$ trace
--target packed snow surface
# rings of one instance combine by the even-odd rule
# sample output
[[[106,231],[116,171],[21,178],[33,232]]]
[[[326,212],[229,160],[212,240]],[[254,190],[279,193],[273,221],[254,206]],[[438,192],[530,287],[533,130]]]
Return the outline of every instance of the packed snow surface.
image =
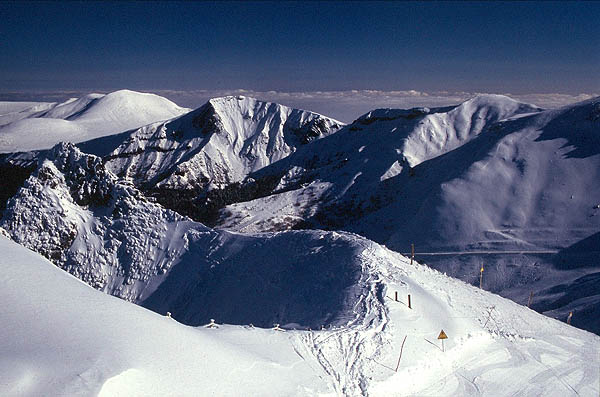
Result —
[[[118,133],[158,121],[172,118],[186,113],[191,110],[180,107],[165,98],[152,94],[123,90],[105,94],[90,94],[80,98],[74,98],[61,103],[0,102],[0,153],[4,153],[47,149],[62,141],[77,143],[104,136]]]

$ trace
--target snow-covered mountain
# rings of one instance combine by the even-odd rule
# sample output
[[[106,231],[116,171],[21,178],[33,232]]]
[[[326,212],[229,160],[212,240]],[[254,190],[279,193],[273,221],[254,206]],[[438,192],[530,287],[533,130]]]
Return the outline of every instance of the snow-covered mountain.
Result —
[[[265,177],[274,188],[255,200],[226,206],[221,212],[220,227],[246,232],[300,228],[342,229],[358,233],[401,252],[410,252],[410,244],[416,244],[419,259],[465,281],[478,282],[480,263],[486,263],[486,287],[526,305],[530,292],[534,293],[534,308],[559,318],[575,309],[580,315],[579,325],[600,332],[600,325],[597,320],[599,303],[597,269],[600,264],[597,233],[600,229],[600,98],[555,110],[531,113],[533,109],[498,96],[481,96],[450,110],[438,110],[433,115],[421,109],[406,111],[376,111],[363,117],[334,135],[317,142],[285,159],[250,176],[253,184]],[[431,117],[448,119],[450,112],[462,114],[461,120],[479,120],[477,114],[498,114],[469,134],[455,124],[444,131],[457,132],[444,135],[435,127],[428,134],[422,125],[432,125]],[[380,114],[373,123],[364,123],[374,114]],[[383,113],[401,115],[385,117]]]
[[[85,152],[102,156],[108,169],[120,177],[130,180],[146,194],[155,197],[161,204],[204,222],[212,222],[217,210],[225,204],[237,200],[222,192],[231,190],[250,173],[284,158],[309,142],[330,135],[343,126],[340,122],[312,112],[290,108],[277,104],[240,96],[230,96],[210,100],[203,106],[183,116],[164,122],[154,123],[124,134],[86,142],[78,146]]]
[[[369,112],[335,134],[299,151],[286,159],[250,175],[250,184],[266,179],[273,180],[270,193],[280,194],[282,205],[296,203],[291,197],[301,193],[312,198],[297,200],[299,204],[285,212],[292,224],[285,222],[279,227],[282,211],[274,211],[270,219],[252,211],[245,212],[234,205],[227,207],[223,214],[222,225],[240,231],[263,230],[270,228],[288,228],[298,222],[302,223],[314,217],[316,208],[336,206],[319,213],[319,217],[327,217],[319,227],[333,227],[335,223],[345,223],[380,204],[382,199],[381,186],[391,185],[395,177],[403,173],[413,176],[415,167],[424,161],[443,155],[471,141],[498,121],[539,112],[538,108],[498,95],[479,95],[457,106],[436,109],[420,108],[407,110],[381,109]],[[269,206],[278,206],[279,199],[268,197]],[[252,203],[242,205],[256,209]],[[355,202],[348,209],[351,199]],[[471,160],[467,155],[465,162]],[[231,211],[233,216],[226,216]]]
[[[171,120],[151,124],[120,136],[116,146],[113,138],[104,139],[88,142],[80,146],[84,151],[103,156],[108,169],[123,178],[130,179],[138,186],[155,186],[168,189],[189,189],[211,187],[219,187],[242,180],[251,172],[258,170],[293,153],[299,146],[337,131],[344,124],[318,114],[241,96],[211,99],[203,106],[183,116]]]
[[[315,230],[246,234],[211,229],[154,202],[127,180],[115,175],[101,157],[85,153],[71,144],[62,143],[39,155],[38,165],[7,205],[0,222],[0,300],[7,309],[0,312],[0,394],[111,395],[189,395],[204,394],[237,395],[241,392],[259,395],[386,395],[399,392],[411,395],[597,395],[600,390],[597,380],[600,338],[537,313],[522,306],[449,277],[353,233]],[[499,141],[515,133],[511,123],[539,121],[539,133],[553,142],[551,122],[567,123],[577,131],[587,131],[587,122],[573,123],[586,115],[595,123],[598,108],[594,102],[590,111],[561,112],[515,117],[484,128],[470,138],[458,133],[466,143],[443,155],[411,165],[394,176],[376,182],[396,189],[421,178],[428,166],[496,133]],[[338,193],[339,201],[348,200],[347,191],[337,189],[336,180],[305,179],[322,173],[332,178],[343,178],[355,162],[335,154],[341,161],[327,164],[328,158],[309,160],[314,165],[274,180],[282,191],[266,199],[278,205],[292,199],[318,214],[318,200],[329,199],[326,188]],[[293,164],[308,151],[325,155],[317,150],[324,143],[347,129],[299,148],[295,154],[272,165]],[[153,310],[155,314],[92,290],[24,247],[32,249],[95,288]],[[392,199],[360,217],[350,212],[343,226],[356,227],[360,220],[396,205]],[[592,149],[587,134],[578,134],[570,143],[588,142],[581,148]],[[256,183],[270,171],[269,165],[253,174]],[[197,326],[207,324],[213,318],[219,326],[195,329],[178,323]],[[598,153],[577,150],[571,152],[585,159]],[[442,328],[448,337],[442,346],[437,338]],[[395,221],[414,228],[409,217]],[[357,153],[375,153],[362,144]],[[383,191],[376,185],[370,185],[373,196]]]
[[[169,119],[187,113],[190,109],[182,108],[165,98],[153,94],[136,92],[127,90],[121,90],[106,94],[90,94],[80,98],[74,98],[62,103],[22,103],[0,102],[0,153],[6,153],[48,149],[62,141],[67,141],[76,143],[133,129],[154,122]]]
[[[227,316],[227,300],[236,304],[231,312],[244,312],[263,291],[248,288],[241,297],[236,289],[245,283],[224,283],[220,278],[248,280],[261,264],[237,262],[236,272],[231,274],[225,262],[200,270],[210,282],[204,284],[207,297],[218,291],[228,299],[194,301],[194,305],[207,305],[216,320],[216,327],[193,328],[101,293],[65,273],[40,256],[0,235],[0,298],[6,310],[0,311],[0,393],[4,395],[98,395],[102,396],[199,395],[310,395],[452,395],[563,395],[596,396],[600,390],[598,383],[600,337],[538,314],[512,302],[447,277],[420,264],[410,265],[407,259],[359,236],[343,233],[307,231],[278,233],[280,251],[254,244],[254,250],[238,251],[245,243],[243,235],[221,243],[223,252],[232,250],[244,255],[253,252],[278,258],[278,265],[261,271],[262,283],[280,287],[282,294],[263,296],[264,301],[276,301],[295,290],[319,293],[322,300],[337,296],[346,279],[349,288],[361,293],[350,295],[345,307],[352,308],[344,326],[328,327],[322,330],[262,329],[247,325],[222,325],[220,319]],[[295,262],[307,248],[318,257],[320,250],[328,253],[319,264],[319,271],[304,273],[288,285],[289,269],[302,269],[308,264]],[[288,300],[289,319],[300,313],[313,313],[313,299]],[[360,268],[360,278],[342,278],[336,267],[345,269]],[[443,329],[448,338],[443,345],[437,337]],[[258,309],[244,321],[265,315]],[[324,289],[315,292],[313,285],[315,281]],[[407,294],[411,295],[411,309],[407,305]],[[347,256],[348,247],[355,253]]]
[[[214,305],[220,306],[221,319],[230,323],[253,322],[261,326],[294,322],[315,328],[321,325],[346,323],[348,315],[356,308],[355,298],[367,292],[353,286],[353,282],[362,278],[362,268],[351,262],[357,248],[337,241],[335,234],[318,232],[299,234],[290,233],[285,239],[278,236],[245,236],[212,230],[147,200],[138,190],[121,182],[109,171],[105,169],[99,157],[85,154],[70,144],[60,144],[48,152],[38,168],[9,202],[0,224],[15,241],[47,257],[59,266],[97,289],[163,313],[170,309],[178,320],[197,325],[209,321]],[[324,271],[320,265],[333,255],[330,250],[338,250],[339,261]],[[310,303],[310,310],[300,313],[293,305],[294,299]],[[311,278],[310,288],[294,288],[294,283],[303,278]],[[281,262],[281,257],[293,253],[295,258],[293,267]],[[324,293],[333,282],[338,286],[334,293]]]

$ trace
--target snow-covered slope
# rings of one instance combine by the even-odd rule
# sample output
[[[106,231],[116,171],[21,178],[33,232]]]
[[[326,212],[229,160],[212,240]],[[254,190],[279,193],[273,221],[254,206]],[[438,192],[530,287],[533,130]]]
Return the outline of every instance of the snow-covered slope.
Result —
[[[298,356],[285,333],[275,331],[223,326],[218,329],[195,329],[97,291],[57,268],[40,256],[0,236],[0,300],[4,308],[0,313],[0,394],[4,396],[83,396],[98,395],[104,397],[124,396],[211,395],[233,396],[241,393],[251,395],[307,395],[330,390],[321,372],[315,370]]]
[[[53,102],[18,102],[0,101],[0,126],[3,126],[12,122],[32,116],[48,110],[57,105]]]
[[[301,200],[294,211],[296,220],[307,220],[307,214],[314,215],[313,209],[335,202],[338,208],[341,201],[346,201],[350,198],[363,201],[362,208],[380,204],[367,202],[371,196],[377,196],[379,187],[390,184],[390,180],[403,172],[412,174],[412,169],[422,162],[451,151],[472,140],[496,122],[511,117],[521,116],[540,110],[532,106],[520,103],[501,95],[479,95],[457,106],[436,109],[418,108],[408,110],[382,109],[373,111],[361,117],[335,134],[299,151],[286,159],[251,175],[250,182],[275,177],[279,181],[272,186],[273,193],[286,192],[285,197],[309,191],[312,198],[309,209],[304,205],[307,200]],[[254,229],[253,221],[262,222],[261,230],[270,222],[259,215],[253,220],[251,212],[238,211],[238,207],[232,205],[224,213],[231,211],[237,219],[241,216],[244,220],[237,222],[231,217],[222,221],[224,226],[247,232]],[[356,217],[360,214],[326,213],[331,219],[338,217],[340,222],[348,222],[347,214]],[[286,202],[291,204],[297,200],[288,198]],[[268,198],[270,206],[274,204],[272,198]],[[341,207],[333,212],[342,212]],[[381,201],[381,196],[373,199]],[[280,216],[276,211],[274,217]]]
[[[355,123],[336,134],[312,144],[309,151],[300,151],[286,159],[251,175],[254,181],[265,177],[276,178],[272,195],[226,207],[221,213],[221,226],[238,231],[280,230],[292,227],[344,229],[358,233],[402,252],[410,252],[410,244],[415,243],[420,258],[440,269],[470,282],[478,282],[479,268],[482,262],[486,264],[486,287],[510,297],[521,303],[527,303],[530,292],[535,292],[534,308],[559,317],[572,310],[579,312],[579,325],[600,332],[597,320],[599,248],[593,246],[600,226],[600,100],[594,99],[556,110],[510,116],[486,126],[481,133],[444,154],[428,159],[429,141],[424,140],[419,150],[408,150],[408,144],[395,145],[394,137],[404,124],[392,126],[393,120],[376,121],[366,127]],[[482,96],[471,102],[480,103],[491,98]]]
[[[289,108],[275,103],[262,102],[252,98],[238,96],[211,99],[203,106],[181,117],[161,123],[154,123],[122,136],[119,143],[110,153],[106,153],[106,148],[114,144],[112,139],[94,141],[81,146],[85,152],[103,155],[109,169],[117,175],[132,179],[135,184],[141,186],[156,186],[167,189],[190,189],[210,187],[219,187],[242,180],[250,173],[285,157],[307,142],[329,135],[341,127],[342,123],[311,112]]]
[[[322,330],[276,330],[242,326],[220,325],[215,328],[192,328],[93,290],[54,266],[49,261],[0,236],[0,297],[6,310],[0,311],[0,393],[4,395],[98,395],[102,396],[217,395],[411,395],[462,396],[561,395],[596,396],[600,390],[598,382],[600,338],[548,318],[499,297],[447,277],[421,265],[411,265],[403,257],[355,235],[319,232],[287,232],[277,235],[290,243],[308,236],[324,236],[311,250],[329,250],[329,259],[320,263],[322,273],[333,271],[331,264],[360,267],[363,276],[350,285],[365,291],[349,300],[361,320]],[[266,251],[279,259],[279,267],[263,281],[285,286],[279,269],[296,265],[296,250]],[[236,292],[229,284],[207,283],[208,292],[220,291],[228,296]],[[313,276],[294,279],[296,289],[311,288]],[[296,299],[290,308],[312,308],[311,300]],[[336,273],[322,296],[336,295]],[[238,311],[261,292],[248,290],[247,300],[239,301]],[[218,320],[224,314],[220,305],[207,302]],[[211,271],[213,275],[226,274],[226,268],[218,265]],[[348,246],[357,250],[352,258],[342,257]],[[443,328],[448,337],[443,345],[436,338]],[[236,250],[237,245],[223,245],[224,251]],[[407,294],[411,294],[411,308],[407,308]],[[239,268],[251,273],[255,267]]]
[[[535,106],[521,103],[503,95],[480,94],[456,106],[435,109],[423,108],[416,108],[408,110],[396,109],[378,109],[363,115],[353,123],[351,129],[355,131],[369,130],[369,134],[379,135],[386,132],[394,132],[385,141],[393,146],[399,158],[399,163],[412,167],[426,160],[440,155],[458,147],[472,139],[482,132],[484,128],[497,121],[514,116],[537,112],[541,110]],[[394,176],[389,173],[382,178]]]
[[[74,98],[62,103],[20,103],[0,102],[0,153],[47,149],[62,141],[80,142],[133,129],[154,122],[169,119],[187,113],[190,109],[182,108],[165,98],[156,95],[125,90],[121,90],[107,94],[90,94],[78,99]]]
[[[59,266],[96,288],[163,313],[170,309],[176,318],[189,324],[203,324],[214,315],[214,307],[219,307],[221,319],[233,323],[253,322],[259,325],[294,322],[311,327],[348,322],[348,314],[356,309],[354,299],[365,292],[353,286],[362,276],[362,268],[351,261],[357,248],[337,241],[335,235],[314,232],[310,234],[291,234],[284,238],[269,235],[253,237],[214,231],[149,201],[136,189],[121,182],[103,166],[100,158],[82,153],[71,144],[61,144],[51,150],[19,191],[9,202],[0,224],[18,242],[52,260]],[[325,272],[320,264],[334,256],[338,258]],[[311,279],[303,288],[293,288],[299,279]],[[281,262],[281,257],[294,255],[293,263]],[[310,306],[296,307],[295,301],[310,302]],[[324,293],[335,284],[334,293]]]

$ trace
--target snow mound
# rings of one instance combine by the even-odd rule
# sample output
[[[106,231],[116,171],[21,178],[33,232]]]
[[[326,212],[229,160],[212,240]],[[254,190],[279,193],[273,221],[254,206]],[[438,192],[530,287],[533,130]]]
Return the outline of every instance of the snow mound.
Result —
[[[107,94],[90,94],[78,99],[74,98],[62,103],[48,103],[12,105],[6,102],[0,103],[0,110],[4,112],[0,117],[0,153],[47,149],[62,141],[68,141],[76,143],[129,130],[153,122],[172,118],[186,113],[190,110],[180,107],[165,98],[153,94],[136,92],[127,90],[121,90]]]
[[[217,330],[187,327],[173,320],[94,290],[56,267],[42,257],[0,236],[0,298],[6,308],[0,314],[0,321],[3,325],[0,338],[0,394],[26,396],[52,395],[85,396],[91,395],[110,396],[123,395],[134,396],[189,395],[215,394],[229,396],[239,395],[240,390],[253,395],[300,395],[324,393],[330,390],[321,373],[312,368],[298,356],[286,333],[257,329],[252,331],[241,327],[222,326]]]

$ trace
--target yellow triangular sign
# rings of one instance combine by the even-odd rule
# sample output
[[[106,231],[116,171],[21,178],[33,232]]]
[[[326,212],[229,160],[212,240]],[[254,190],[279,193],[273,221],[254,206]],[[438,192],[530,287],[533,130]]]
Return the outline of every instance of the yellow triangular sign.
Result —
[[[448,338],[446,334],[442,329],[437,339],[446,339]]]

